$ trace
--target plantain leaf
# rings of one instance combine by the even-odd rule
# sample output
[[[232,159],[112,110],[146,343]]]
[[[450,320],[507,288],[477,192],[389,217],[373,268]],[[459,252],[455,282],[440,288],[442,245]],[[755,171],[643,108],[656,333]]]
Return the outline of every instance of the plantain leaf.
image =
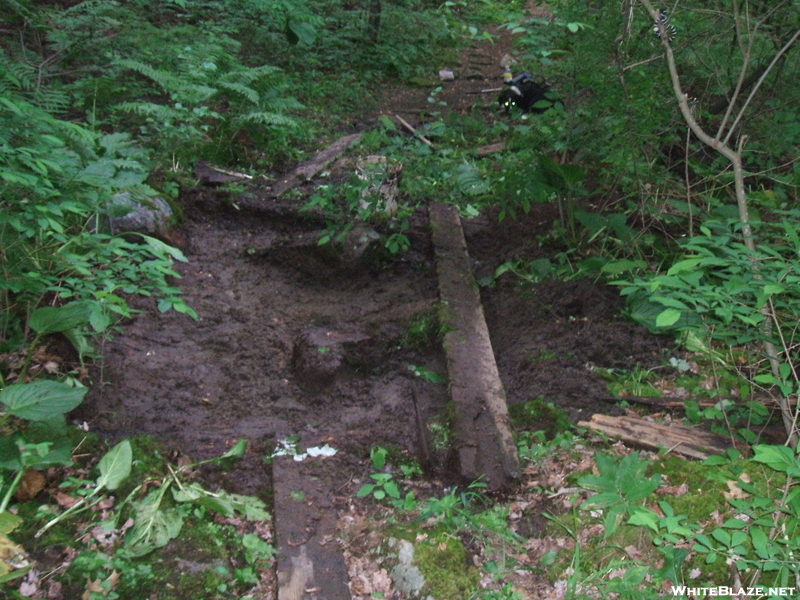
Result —
[[[65,331],[83,326],[88,323],[92,313],[91,302],[77,301],[58,307],[42,307],[33,311],[27,323],[37,334],[46,334]]]
[[[175,509],[162,509],[161,505],[165,491],[169,487],[169,483],[165,483],[161,488],[153,490],[141,501],[132,503],[134,510],[134,524],[128,532],[125,538],[125,544],[133,557],[141,557],[156,549],[164,546],[180,534],[183,522],[182,517]]]
[[[70,411],[80,404],[88,390],[81,387],[72,387],[63,382],[48,380],[41,380],[28,383],[9,385],[0,392],[0,403],[4,404],[8,412],[19,418],[35,421],[47,420],[55,415],[64,414]]]
[[[98,488],[103,487],[109,490],[115,490],[126,477],[130,474],[132,463],[132,449],[129,440],[124,440],[115,446],[105,454],[98,464],[100,472],[100,476],[97,481]]]

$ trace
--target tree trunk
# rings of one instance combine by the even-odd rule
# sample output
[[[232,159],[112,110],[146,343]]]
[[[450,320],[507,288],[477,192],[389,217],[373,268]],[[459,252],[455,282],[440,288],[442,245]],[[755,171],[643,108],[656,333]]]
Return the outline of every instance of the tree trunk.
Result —
[[[369,17],[369,36],[370,42],[374,44],[377,43],[379,36],[382,7],[382,0],[370,0]]]

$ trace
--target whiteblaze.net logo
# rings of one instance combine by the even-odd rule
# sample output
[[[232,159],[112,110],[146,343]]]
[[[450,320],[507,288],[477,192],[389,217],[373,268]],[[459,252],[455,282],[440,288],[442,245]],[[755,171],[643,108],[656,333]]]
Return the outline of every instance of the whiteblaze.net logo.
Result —
[[[681,598],[724,597],[753,598],[757,600],[769,598],[782,597],[796,598],[796,594],[797,588],[789,587],[741,587],[737,588],[725,586],[704,587],[672,586],[671,590],[674,597]]]

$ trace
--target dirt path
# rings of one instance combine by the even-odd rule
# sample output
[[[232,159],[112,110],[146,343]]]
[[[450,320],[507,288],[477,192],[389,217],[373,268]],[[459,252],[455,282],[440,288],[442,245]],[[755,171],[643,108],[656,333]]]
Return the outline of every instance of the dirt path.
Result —
[[[148,434],[197,460],[217,456],[240,438],[250,441],[248,455],[229,472],[209,472],[206,477],[235,493],[272,495],[272,468],[263,460],[274,450],[276,441],[293,435],[336,447],[340,452],[326,464],[327,510],[346,507],[358,487],[354,480],[369,475],[369,449],[375,445],[391,447],[434,467],[436,475],[447,476],[446,458],[421,440],[432,434],[426,427],[446,414],[447,386],[421,381],[412,370],[447,375],[443,353],[434,336],[427,340],[413,329],[434,313],[439,297],[426,211],[421,208],[411,221],[411,249],[395,260],[341,261],[316,245],[314,235],[322,223],[297,217],[296,210],[267,201],[264,191],[255,190],[235,204],[225,195],[210,187],[191,190],[181,198],[186,221],[180,233],[189,263],[178,266],[186,300],[200,316],[199,322],[175,313],[159,313],[152,302],[139,302],[142,310],[104,350],[105,362],[80,416],[99,432],[112,437]],[[560,406],[575,423],[595,412],[613,412],[604,383],[591,368],[660,364],[659,341],[618,316],[621,302],[616,292],[588,282],[551,282],[522,287],[510,274],[481,292],[490,337],[509,404],[540,398]],[[491,275],[497,266],[512,259],[541,257],[535,236],[546,235],[557,216],[553,207],[538,205],[520,220],[500,223],[491,211],[462,224],[476,277]],[[466,110],[486,100],[464,92],[496,85],[502,71],[496,64],[507,49],[496,45],[479,57],[480,69],[471,57],[458,71],[464,76],[442,91],[451,110]],[[393,94],[382,108],[384,113],[426,105],[427,89]]]

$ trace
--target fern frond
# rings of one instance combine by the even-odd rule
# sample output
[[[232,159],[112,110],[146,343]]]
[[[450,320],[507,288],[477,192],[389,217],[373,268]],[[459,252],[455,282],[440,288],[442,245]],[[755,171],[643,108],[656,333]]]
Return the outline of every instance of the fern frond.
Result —
[[[131,59],[117,59],[113,64],[124,69],[130,69],[149,79],[160,87],[166,92],[173,92],[182,87],[183,82],[172,74],[166,71],[160,70],[140,61]]]
[[[108,4],[107,0],[86,0],[68,8],[64,12],[65,14],[82,13],[88,13],[95,12],[95,9],[102,9],[106,8]]]
[[[264,65],[259,67],[241,69],[223,74],[217,81],[221,85],[224,83],[236,83],[246,85],[263,78],[274,75],[281,71],[278,67],[268,65]]]
[[[293,97],[269,97],[262,99],[260,106],[263,110],[277,112],[285,112],[303,109],[305,106]]]
[[[298,127],[297,121],[285,115],[279,113],[260,111],[255,111],[240,116],[236,120],[237,124],[252,123],[269,126]]]
[[[71,99],[70,95],[62,91],[44,88],[40,88],[34,93],[30,95],[31,103],[50,113],[56,114],[67,112],[71,106]]]
[[[164,105],[147,102],[127,102],[117,105],[119,109],[125,112],[136,114],[140,116],[153,116],[162,120],[172,119],[178,117],[178,113],[170,107]]]
[[[0,74],[4,75],[3,79],[11,83],[14,88],[21,91],[29,91],[35,88],[37,72],[35,68],[29,64],[13,60],[4,50],[0,49]]]
[[[234,92],[244,97],[254,105],[258,105],[260,97],[259,93],[253,89],[240,83],[222,81],[218,81],[219,86],[223,89]]]
[[[213,87],[200,84],[196,84],[184,83],[182,86],[174,91],[175,96],[188,103],[200,103],[206,101],[217,93],[218,93],[218,89]]]

